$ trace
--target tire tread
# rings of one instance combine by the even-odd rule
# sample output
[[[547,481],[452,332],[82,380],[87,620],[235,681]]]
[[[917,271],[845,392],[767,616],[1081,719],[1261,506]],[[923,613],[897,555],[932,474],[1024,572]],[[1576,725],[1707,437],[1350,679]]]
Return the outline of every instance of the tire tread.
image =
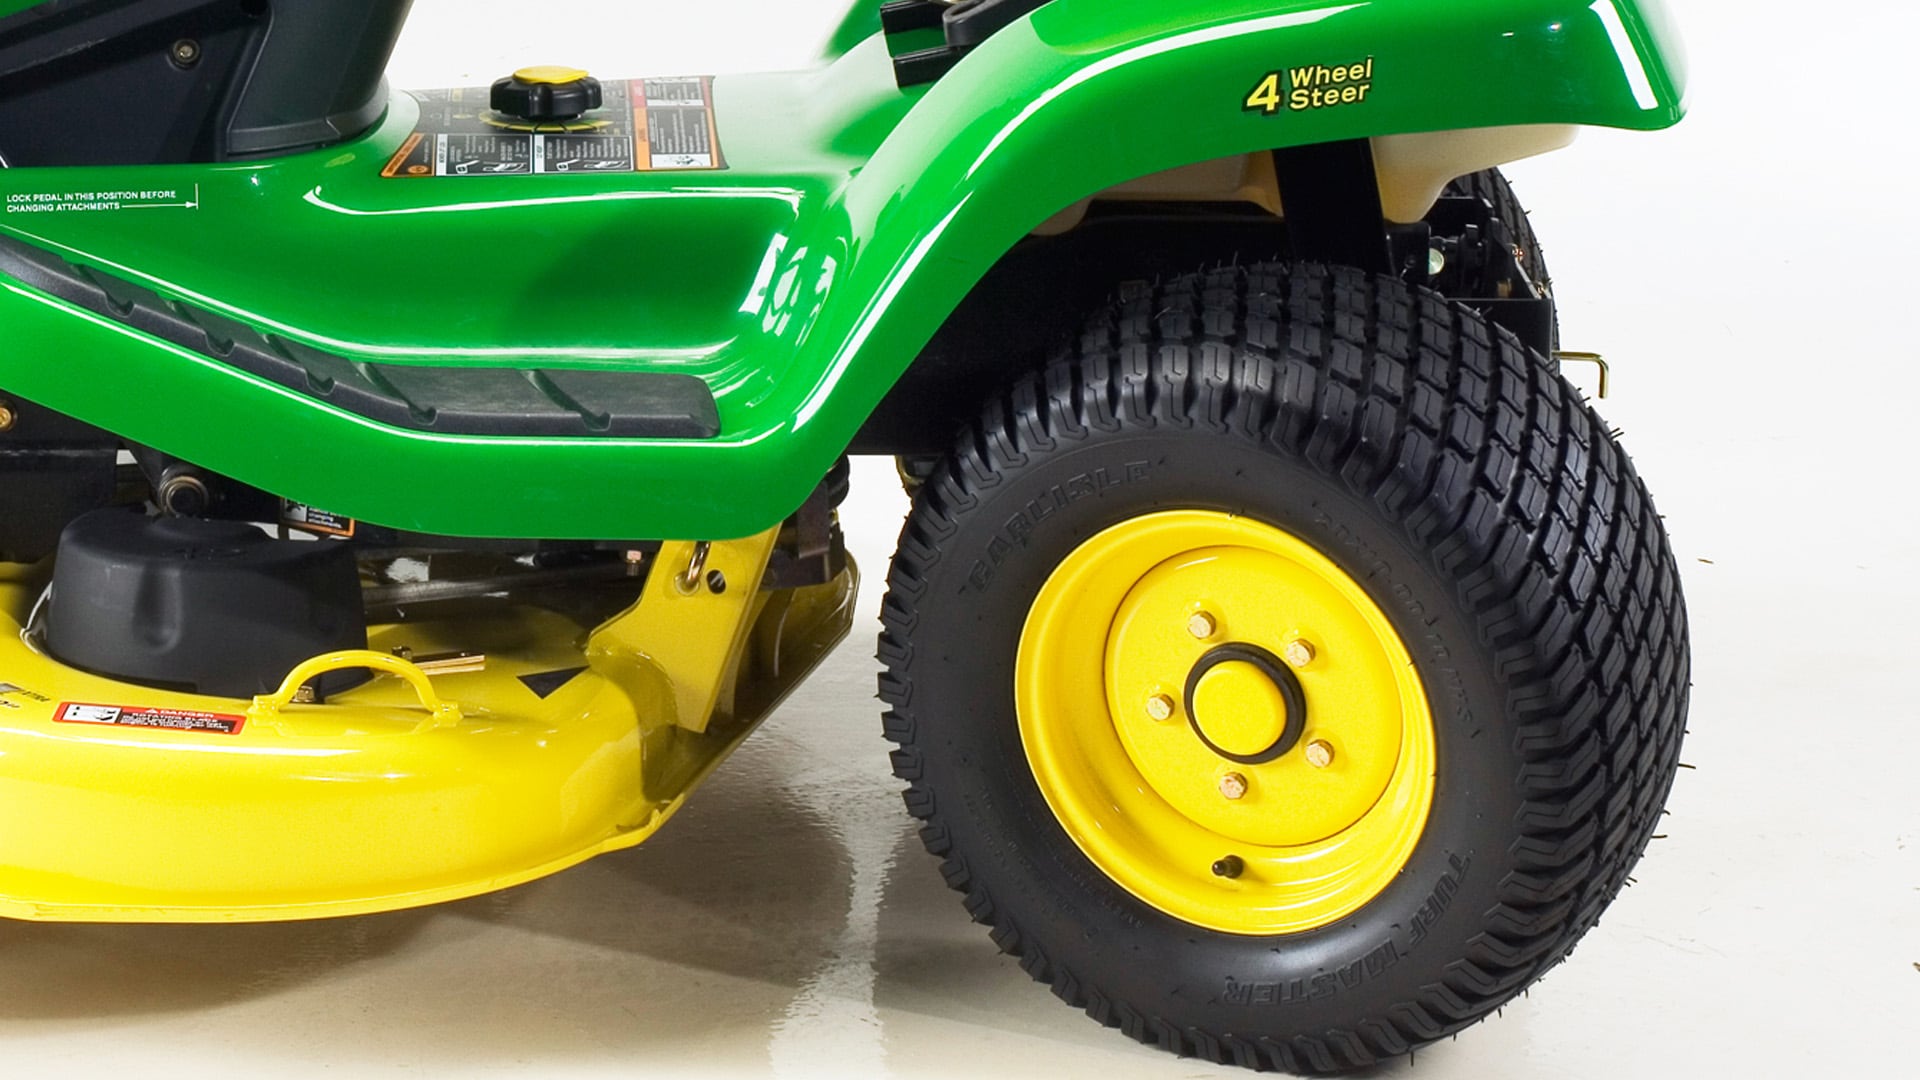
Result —
[[[1482,1019],[1566,956],[1621,887],[1649,840],[1677,765],[1688,688],[1687,629],[1675,562],[1644,486],[1600,419],[1544,359],[1439,295],[1339,267],[1263,265],[1222,268],[1122,289],[1111,307],[1090,318],[1078,350],[998,396],[920,493],[903,532],[883,608],[880,691],[895,771],[929,851],[1001,948],[1069,1004],[1143,1042],[1209,1060],[1304,1073],[1336,1073],[1402,1055]],[[1469,956],[1412,999],[1348,1029],[1316,1031],[1278,1040],[1185,1029],[1110,997],[1044,957],[968,867],[941,821],[935,792],[922,782],[920,730],[913,701],[915,615],[954,522],[1031,456],[1124,427],[1203,427],[1301,459],[1400,523],[1474,618],[1506,684],[1512,745],[1526,764],[1514,781],[1523,798],[1510,872]]]

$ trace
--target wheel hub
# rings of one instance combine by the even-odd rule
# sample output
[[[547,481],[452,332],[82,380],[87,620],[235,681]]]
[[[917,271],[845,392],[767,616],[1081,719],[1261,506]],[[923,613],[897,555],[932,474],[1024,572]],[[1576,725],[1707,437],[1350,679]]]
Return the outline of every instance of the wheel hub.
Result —
[[[1226,760],[1246,765],[1263,764],[1282,757],[1297,744],[1306,726],[1306,700],[1298,679],[1272,654],[1254,645],[1234,644],[1212,650],[1194,667],[1185,684],[1191,728],[1204,745]]]
[[[1103,871],[1134,893],[1172,915],[1229,932],[1273,933],[1321,926],[1358,908],[1395,878],[1423,829],[1433,787],[1433,732],[1427,701],[1403,644],[1366,593],[1330,560],[1287,532],[1212,511],[1152,514],[1109,529],[1069,555],[1043,588],[1028,619],[1018,658],[1016,692],[1022,738],[1043,794],[1072,837]],[[1240,873],[1216,873],[1229,857]]]
[[[1376,804],[1396,769],[1402,732],[1398,695],[1390,692],[1395,678],[1369,628],[1321,577],[1288,556],[1242,543],[1180,550],[1142,574],[1110,617],[1102,660],[1109,707],[1118,735],[1139,775],[1170,808],[1226,841],[1289,847],[1323,840],[1352,826]],[[1275,654],[1302,638],[1321,642],[1318,661],[1297,673]],[[1119,706],[1161,694],[1173,698],[1181,725],[1156,722],[1144,711]],[[1307,737],[1340,747],[1341,769],[1316,769],[1299,749]],[[1244,776],[1248,790],[1242,798],[1221,799],[1219,784],[1229,771]],[[1213,631],[1203,640],[1190,631],[1201,618]]]

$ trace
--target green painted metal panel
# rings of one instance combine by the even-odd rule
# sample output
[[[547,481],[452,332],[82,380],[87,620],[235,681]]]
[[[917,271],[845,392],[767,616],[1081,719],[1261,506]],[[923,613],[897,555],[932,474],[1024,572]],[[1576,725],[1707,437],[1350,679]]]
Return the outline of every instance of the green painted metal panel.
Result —
[[[836,25],[829,39],[823,56],[829,60],[838,59],[881,30],[880,9],[882,0],[852,0],[848,10]]]
[[[684,372],[706,379],[718,400],[724,433],[710,442],[467,438],[404,432],[370,423],[69,307],[18,283],[0,282],[0,387],[285,496],[391,526],[473,536],[727,538],[762,530],[796,508],[950,311],[1005,251],[1056,210],[1118,182],[1195,161],[1289,145],[1395,133],[1542,122],[1657,129],[1680,118],[1685,77],[1662,9],[1630,0],[1371,0],[1333,4],[1300,0],[1058,0],[989,41],[932,89],[897,90],[883,40],[870,36],[826,69],[719,79],[714,86],[726,171],[407,179],[380,176],[415,126],[416,105],[401,96],[374,133],[327,151],[255,163],[207,167],[16,170],[0,174],[7,233],[287,338],[368,362],[597,367]],[[1372,60],[1367,98],[1320,110],[1247,110],[1245,101],[1266,74]],[[121,210],[33,211],[49,198],[120,194]]]

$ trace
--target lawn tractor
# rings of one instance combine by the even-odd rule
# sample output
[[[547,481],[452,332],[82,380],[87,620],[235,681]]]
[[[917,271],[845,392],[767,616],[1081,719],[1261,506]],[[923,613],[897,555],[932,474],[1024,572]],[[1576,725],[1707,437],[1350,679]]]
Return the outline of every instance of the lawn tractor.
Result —
[[[852,628],[857,579],[838,522],[853,454],[891,457],[914,497],[885,586],[878,695],[907,809],[972,917],[1058,997],[1136,1039],[1190,1056],[1301,1073],[1338,1073],[1404,1054],[1486,1017],[1566,956],[1623,884],[1649,839],[1676,768],[1690,680],[1684,603],[1660,517],[1606,425],[1562,375],[1553,291],[1534,233],[1497,166],[1567,145],[1583,125],[1658,130],[1683,114],[1680,43],[1658,0],[860,0],[810,70],[720,77],[527,67],[480,86],[397,93],[383,79],[409,0],[0,0],[0,918],[82,922],[237,922],[355,915],[454,900],[530,881],[648,838]]]

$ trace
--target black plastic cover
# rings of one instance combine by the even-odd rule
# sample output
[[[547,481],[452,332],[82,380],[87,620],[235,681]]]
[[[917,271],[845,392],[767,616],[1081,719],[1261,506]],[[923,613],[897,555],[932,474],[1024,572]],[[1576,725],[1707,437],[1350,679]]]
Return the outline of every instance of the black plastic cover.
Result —
[[[383,74],[412,0],[54,0],[0,19],[0,154],[9,166],[131,165],[227,161],[308,150],[354,137],[374,125],[387,106]]]
[[[253,62],[244,70],[225,137],[225,157],[249,158],[313,148],[353,138],[371,128],[386,110],[388,93],[383,76],[414,0],[254,0],[241,6],[266,6],[270,12],[268,31]]]
[[[1050,0],[963,0],[948,9],[943,20],[950,46],[963,49],[976,47],[1021,18],[1044,6]]]
[[[940,0],[889,0],[881,6],[881,22],[883,32],[889,35],[932,29],[941,26],[946,10],[951,5]]]
[[[62,663],[107,677],[148,686],[238,698],[274,691],[293,667],[327,651],[367,648],[367,639],[357,565],[350,545],[274,540],[250,524],[177,518],[148,518],[135,511],[109,509],[88,514],[70,523],[61,538],[46,616],[46,646]]]
[[[571,120],[604,105],[604,90],[599,80],[589,77],[566,83],[527,82],[513,76],[498,80],[491,86],[490,103],[493,110],[508,116],[536,122]]]
[[[1043,7],[1048,0],[897,0],[882,7],[882,28],[890,35],[942,26],[946,45],[897,55],[894,59],[896,79],[902,89],[938,81],[972,50],[1023,17]]]
[[[0,562],[33,563],[55,552],[62,528],[80,514],[108,506],[115,495],[118,440],[107,433],[21,399],[0,388],[0,411],[8,420],[0,426]]]

